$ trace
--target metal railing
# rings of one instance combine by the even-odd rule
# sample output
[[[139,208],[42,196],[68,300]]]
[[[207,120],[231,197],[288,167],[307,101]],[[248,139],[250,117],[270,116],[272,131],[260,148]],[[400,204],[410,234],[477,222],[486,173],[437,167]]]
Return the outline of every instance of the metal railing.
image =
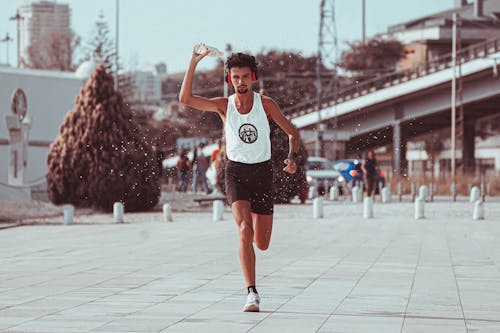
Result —
[[[350,87],[340,90],[337,94],[336,104],[340,104],[349,100],[415,79],[440,71],[453,67],[453,62],[452,53],[450,53],[417,65],[410,69],[401,70],[357,83]],[[484,58],[495,53],[500,52],[500,38],[492,39],[461,49],[457,54],[457,63],[463,64],[477,59]],[[317,111],[316,100],[317,99],[313,98],[283,109],[283,112],[288,116],[293,118]],[[321,106],[325,108],[335,105],[333,92],[322,97],[325,102]]]

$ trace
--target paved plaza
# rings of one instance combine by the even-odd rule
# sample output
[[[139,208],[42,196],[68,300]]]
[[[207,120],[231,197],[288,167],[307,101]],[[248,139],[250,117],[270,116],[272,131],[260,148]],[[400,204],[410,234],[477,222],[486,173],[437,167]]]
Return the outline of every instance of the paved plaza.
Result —
[[[361,333],[422,332],[500,332],[500,201],[486,201],[486,221],[472,221],[472,205],[464,200],[456,203],[440,202],[425,204],[427,219],[415,221],[412,203],[375,203],[373,219],[362,219],[362,204],[325,202],[324,219],[312,219],[312,205],[277,205],[271,247],[265,252],[257,251],[257,286],[262,298],[261,313],[242,313],[246,293],[238,257],[238,233],[227,207],[222,221],[213,223],[211,211],[173,213],[174,223],[163,222],[161,212],[126,215],[124,224],[113,224],[111,213],[76,217],[74,225],[64,226],[62,216],[41,220],[29,225],[0,230],[0,332],[85,332],[108,333],[141,332],[324,332]]]

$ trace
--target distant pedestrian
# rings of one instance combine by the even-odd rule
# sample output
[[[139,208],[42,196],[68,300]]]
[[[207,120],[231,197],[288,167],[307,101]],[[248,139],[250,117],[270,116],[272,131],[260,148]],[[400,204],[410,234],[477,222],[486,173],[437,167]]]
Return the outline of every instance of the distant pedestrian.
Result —
[[[206,194],[210,192],[208,187],[206,174],[208,167],[208,163],[203,153],[204,144],[200,143],[198,147],[194,149],[193,159],[192,163],[193,175],[192,192],[196,193],[198,188],[198,184],[201,183]]]
[[[217,144],[217,148],[212,151],[210,158],[210,166],[212,166],[212,163],[215,168],[216,168],[219,161],[221,160],[222,156],[221,157],[222,149],[222,140],[218,140]]]
[[[156,160],[158,164],[160,175],[161,177],[163,173],[163,161],[165,158],[165,153],[157,146],[153,146],[154,151],[156,156]]]
[[[187,155],[187,151],[186,149],[182,149],[179,154],[179,157],[176,168],[177,167],[179,182],[178,190],[182,192],[186,192],[189,181],[189,175],[191,167],[191,164]]]
[[[378,171],[378,167],[374,152],[373,150],[369,150],[366,158],[363,162],[361,167],[363,171],[364,176],[364,180],[366,188],[366,196],[371,197],[373,193],[375,185],[375,181],[377,176]]]

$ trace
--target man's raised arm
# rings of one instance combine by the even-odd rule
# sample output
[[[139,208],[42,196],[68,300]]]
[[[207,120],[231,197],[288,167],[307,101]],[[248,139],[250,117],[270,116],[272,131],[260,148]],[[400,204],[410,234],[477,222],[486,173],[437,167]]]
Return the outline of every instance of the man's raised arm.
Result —
[[[192,85],[194,73],[197,65],[209,52],[208,48],[206,48],[203,53],[197,53],[194,49],[191,57],[188,69],[184,77],[179,96],[179,101],[183,104],[187,105],[193,108],[204,111],[209,111],[223,113],[226,111],[224,106],[226,102],[226,98],[214,98],[210,99],[198,96],[192,94]]]

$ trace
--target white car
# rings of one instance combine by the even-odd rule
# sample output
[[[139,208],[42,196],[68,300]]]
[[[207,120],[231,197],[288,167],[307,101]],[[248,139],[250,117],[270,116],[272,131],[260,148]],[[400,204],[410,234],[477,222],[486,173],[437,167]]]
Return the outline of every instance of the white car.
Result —
[[[342,177],[339,171],[333,169],[332,164],[328,159],[321,157],[308,157],[306,164],[306,177],[309,187],[314,186],[317,188],[319,195],[324,195],[333,185],[341,186],[342,181]]]

